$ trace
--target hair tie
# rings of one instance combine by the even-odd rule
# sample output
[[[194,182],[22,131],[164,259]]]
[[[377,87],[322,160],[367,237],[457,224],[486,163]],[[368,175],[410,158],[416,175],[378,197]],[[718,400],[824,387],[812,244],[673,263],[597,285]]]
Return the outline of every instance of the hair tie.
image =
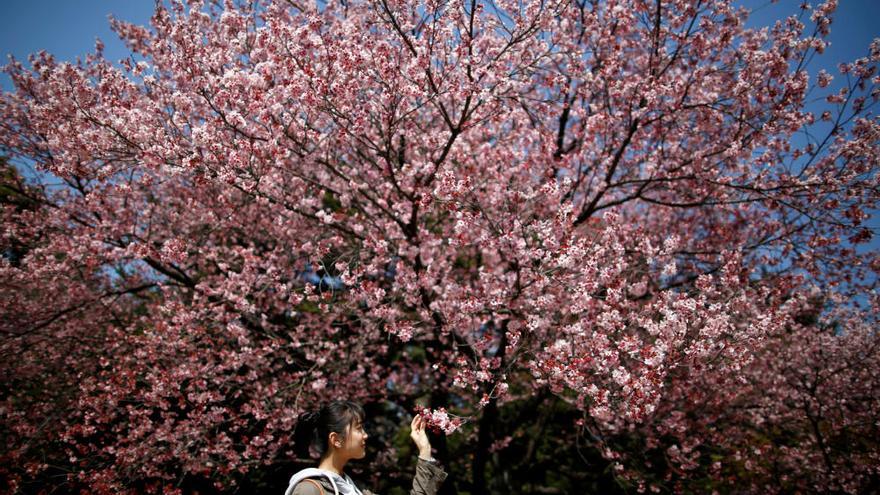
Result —
[[[319,418],[319,412],[315,411],[309,411],[302,415],[301,420],[308,423],[312,423],[316,422]]]

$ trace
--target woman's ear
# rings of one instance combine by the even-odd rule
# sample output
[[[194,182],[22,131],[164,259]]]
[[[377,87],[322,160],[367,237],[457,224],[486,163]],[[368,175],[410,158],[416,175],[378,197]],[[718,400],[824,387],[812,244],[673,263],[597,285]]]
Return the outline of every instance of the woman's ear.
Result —
[[[331,432],[328,436],[328,445],[329,445],[336,448],[341,448],[342,446],[340,435],[339,435],[335,432]]]

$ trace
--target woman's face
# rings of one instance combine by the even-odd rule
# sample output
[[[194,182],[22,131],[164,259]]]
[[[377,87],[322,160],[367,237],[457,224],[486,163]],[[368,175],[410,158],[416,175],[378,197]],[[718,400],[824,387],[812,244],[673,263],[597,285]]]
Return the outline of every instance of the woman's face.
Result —
[[[366,441],[368,437],[363,424],[359,418],[355,418],[355,420],[347,426],[344,444],[340,439],[341,446],[337,448],[344,457],[358,459],[364,458],[366,454]]]

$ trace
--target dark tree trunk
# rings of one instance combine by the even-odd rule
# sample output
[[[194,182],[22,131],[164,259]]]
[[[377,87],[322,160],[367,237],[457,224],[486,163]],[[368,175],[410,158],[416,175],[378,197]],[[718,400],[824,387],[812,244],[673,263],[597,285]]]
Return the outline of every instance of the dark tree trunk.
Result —
[[[498,417],[498,413],[496,401],[493,398],[484,409],[479,422],[478,441],[472,464],[474,492],[482,494],[489,493],[487,486],[485,475],[486,467],[488,463],[489,455],[488,450],[492,442],[493,435],[491,429],[496,424]]]
[[[498,410],[496,398],[491,398],[482,413],[478,426],[478,440],[472,464],[473,480],[473,493],[482,494],[489,493],[486,477],[486,469],[489,459],[489,449],[495,437],[493,428],[498,422]],[[500,358],[499,372],[495,372],[498,379],[498,374],[504,370],[506,362],[505,357],[507,342],[507,332],[508,320],[504,320],[501,326],[501,336],[498,351],[496,356]]]

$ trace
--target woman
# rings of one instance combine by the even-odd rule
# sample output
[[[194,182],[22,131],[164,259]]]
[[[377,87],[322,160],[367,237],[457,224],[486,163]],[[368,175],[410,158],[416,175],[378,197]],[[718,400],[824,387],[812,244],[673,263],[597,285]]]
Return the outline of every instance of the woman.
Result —
[[[321,455],[318,468],[310,468],[299,471],[291,479],[284,495],[374,495],[369,490],[361,491],[343,470],[348,460],[365,458],[366,440],[369,436],[364,429],[365,412],[359,404],[349,401],[333,401],[316,412],[303,415],[297,425],[295,440],[298,449],[307,456],[307,450],[313,442]],[[410,495],[435,495],[447,474],[431,456],[431,446],[425,431],[425,420],[417,415],[411,423],[411,437],[420,452]]]

